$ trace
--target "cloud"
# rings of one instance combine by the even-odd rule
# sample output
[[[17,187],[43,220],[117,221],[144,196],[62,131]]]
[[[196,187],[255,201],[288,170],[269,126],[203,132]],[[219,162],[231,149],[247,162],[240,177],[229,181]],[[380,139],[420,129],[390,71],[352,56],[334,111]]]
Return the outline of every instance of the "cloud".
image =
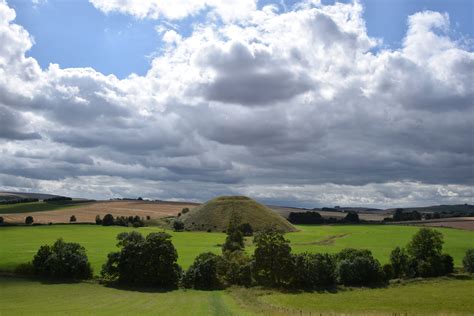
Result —
[[[320,3],[297,6],[284,13],[270,6],[258,10],[250,4],[244,19],[224,18],[224,12],[239,11],[232,2],[181,3],[182,12],[173,12],[152,2],[127,1],[120,9],[117,2],[94,2],[95,6],[106,12],[120,11],[141,18],[179,19],[205,10],[209,16],[219,14],[223,19],[218,23],[211,19],[195,23],[191,34],[185,35],[176,30],[164,32],[166,45],[154,59],[146,76],[133,75],[121,80],[113,75],[107,76],[91,68],[62,68],[54,63],[42,70],[34,58],[26,56],[34,43],[29,33],[15,22],[15,13],[4,1],[0,1],[0,74],[0,189],[21,189],[88,197],[143,196],[155,198],[204,200],[218,194],[247,194],[265,201],[310,206],[343,204],[379,206],[472,202],[474,151],[472,140],[474,54],[450,36],[448,15],[427,11],[409,17],[406,37],[400,49],[381,49],[379,40],[367,35],[362,7],[359,3],[324,5]]]
[[[139,0],[128,0],[124,1],[116,0],[90,0],[94,7],[106,13],[114,12],[118,12],[131,15],[141,19],[147,18],[150,19],[157,19],[163,17],[170,20],[178,20],[183,19],[189,16],[193,16],[206,9],[210,9],[212,13],[216,14],[225,21],[230,21],[243,18],[247,16],[256,9],[256,0],[183,0],[173,1],[172,5],[168,1],[158,0],[143,1]]]

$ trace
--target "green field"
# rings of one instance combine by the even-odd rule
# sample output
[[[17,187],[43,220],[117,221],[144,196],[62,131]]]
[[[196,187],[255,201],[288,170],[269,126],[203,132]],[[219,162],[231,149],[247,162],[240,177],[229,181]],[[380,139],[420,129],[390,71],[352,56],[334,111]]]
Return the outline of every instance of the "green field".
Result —
[[[87,249],[87,253],[94,269],[95,275],[100,272],[101,265],[105,262],[107,253],[115,250],[116,235],[123,231],[131,231],[132,228],[119,227],[115,226],[109,227],[90,225],[48,225],[27,227],[23,226],[15,227],[0,227],[0,270],[11,271],[19,264],[30,261],[40,245],[53,242],[60,237],[67,241],[80,243]],[[370,249],[382,263],[388,262],[389,254],[394,247],[406,245],[418,228],[409,226],[379,225],[340,225],[338,226],[298,226],[299,232],[289,233],[285,236],[291,241],[292,248],[296,252],[308,251],[313,252],[327,252],[334,253],[346,247],[363,248]],[[179,257],[178,262],[186,269],[198,254],[207,251],[220,252],[220,247],[226,236],[222,233],[192,232],[168,232],[173,236],[172,240],[177,249]],[[474,232],[444,228],[440,228],[445,240],[444,251],[454,256],[455,265],[459,267],[467,247],[474,247]],[[140,233],[147,234],[161,229],[154,227],[145,227],[137,229]],[[251,240],[248,241],[247,251],[252,252]]]
[[[395,285],[379,289],[368,289],[342,290],[336,293],[303,293],[293,294],[257,289],[233,288],[223,291],[178,290],[167,292],[142,291],[111,288],[95,283],[82,283],[54,284],[18,278],[0,277],[0,315],[53,315],[57,314],[80,315],[131,315],[295,315],[308,315],[333,314],[337,313],[391,315],[395,313],[421,314],[430,315],[442,314],[470,315],[474,309],[472,294],[474,290],[474,279],[460,280],[446,278],[412,282],[405,285]]]
[[[20,203],[12,204],[0,205],[0,214],[11,214],[18,213],[35,212],[50,211],[79,206],[80,205],[84,205],[84,203],[74,204],[69,201],[65,203],[59,202],[36,202]]]

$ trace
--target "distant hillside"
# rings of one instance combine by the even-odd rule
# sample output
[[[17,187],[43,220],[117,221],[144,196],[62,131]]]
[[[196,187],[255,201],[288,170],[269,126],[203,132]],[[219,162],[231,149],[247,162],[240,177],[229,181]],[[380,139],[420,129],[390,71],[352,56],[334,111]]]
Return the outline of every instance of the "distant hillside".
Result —
[[[424,212],[438,213],[443,212],[447,212],[451,213],[455,212],[468,213],[474,213],[474,205],[466,204],[460,204],[456,205],[440,205],[424,207],[415,207],[401,208],[404,212],[417,211],[421,213]],[[390,209],[387,211],[395,212],[396,208],[392,208],[394,209]]]
[[[195,207],[187,213],[181,216],[186,229],[203,231],[207,230],[216,231],[223,231],[227,229],[231,217],[235,214],[240,217],[242,223],[250,223],[254,230],[261,230],[268,226],[273,225],[286,232],[295,231],[297,229],[284,218],[267,207],[247,197],[241,196],[222,196],[211,200],[202,205]]]
[[[0,201],[5,200],[26,199],[35,199],[42,200],[61,197],[63,196],[48,194],[37,193],[17,192],[0,192]]]

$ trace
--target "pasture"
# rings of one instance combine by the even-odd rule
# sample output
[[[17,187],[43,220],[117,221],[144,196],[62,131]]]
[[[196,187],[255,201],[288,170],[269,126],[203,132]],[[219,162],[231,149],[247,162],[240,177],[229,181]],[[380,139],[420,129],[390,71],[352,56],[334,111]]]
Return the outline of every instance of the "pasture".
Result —
[[[124,315],[128,314],[147,315],[212,315],[294,315],[347,314],[382,315],[405,314],[444,315],[448,314],[469,315],[474,309],[472,294],[474,287],[474,280],[470,278],[461,279],[445,278],[410,282],[405,284],[394,284],[384,288],[372,289],[340,290],[335,293],[322,292],[304,293],[284,293],[271,290],[236,288],[220,291],[177,290],[168,292],[134,289],[120,289],[107,287],[93,282],[71,283],[50,283],[19,278],[0,277],[0,315],[34,314],[39,315],[64,314],[73,315],[85,314],[102,315]]]
[[[51,244],[58,238],[62,237],[66,241],[79,243],[85,247],[95,274],[99,274],[102,265],[105,261],[108,253],[115,250],[116,236],[120,232],[133,230],[133,228],[114,226],[107,227],[92,225],[45,225],[47,226],[15,227],[0,227],[0,271],[13,271],[18,264],[29,262],[40,246],[47,243]],[[324,252],[335,253],[346,247],[370,249],[376,258],[380,260],[382,264],[389,262],[389,255],[392,249],[397,246],[405,246],[412,236],[420,228],[411,226],[381,225],[345,225],[323,226],[308,226],[300,225],[296,227],[301,231],[285,234],[291,242],[291,246],[294,252]],[[193,232],[176,232],[168,231],[172,236],[172,240],[178,252],[178,263],[185,269],[190,266],[196,256],[203,252],[209,251],[220,253],[220,245],[225,241],[225,234],[221,233]],[[474,247],[474,232],[444,228],[437,228],[444,236],[445,243],[443,250],[454,257],[455,266],[461,266],[462,258],[467,248]],[[163,230],[154,226],[135,229],[145,235],[151,232]],[[247,251],[252,254],[253,250],[251,240],[247,239]]]

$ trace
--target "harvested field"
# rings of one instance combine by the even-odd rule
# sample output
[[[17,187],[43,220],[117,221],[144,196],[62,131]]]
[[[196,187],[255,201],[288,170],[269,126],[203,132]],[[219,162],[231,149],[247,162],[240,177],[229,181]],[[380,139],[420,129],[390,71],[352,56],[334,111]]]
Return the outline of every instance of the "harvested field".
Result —
[[[327,218],[335,218],[339,219],[344,217],[348,214],[344,212],[336,212],[317,210],[306,209],[286,207],[276,206],[267,206],[283,217],[288,218],[291,212],[300,212],[315,211],[319,213],[322,217]],[[386,217],[391,216],[387,213],[381,211],[380,213],[374,212],[357,212],[361,220],[381,222]]]
[[[410,225],[417,226],[440,227],[453,228],[458,229],[469,230],[474,231],[474,217],[458,217],[456,218],[451,218],[437,219],[417,221],[413,221],[395,222],[390,224]]]
[[[15,223],[23,223],[26,217],[32,215],[35,223],[62,223],[69,222],[70,216],[75,215],[77,222],[95,222],[96,215],[104,216],[109,213],[115,216],[135,216],[157,218],[169,216],[176,216],[184,207],[192,208],[199,204],[191,203],[158,201],[160,202],[140,201],[101,201],[73,207],[56,210],[37,212],[30,212],[14,214],[1,214],[6,222]]]

